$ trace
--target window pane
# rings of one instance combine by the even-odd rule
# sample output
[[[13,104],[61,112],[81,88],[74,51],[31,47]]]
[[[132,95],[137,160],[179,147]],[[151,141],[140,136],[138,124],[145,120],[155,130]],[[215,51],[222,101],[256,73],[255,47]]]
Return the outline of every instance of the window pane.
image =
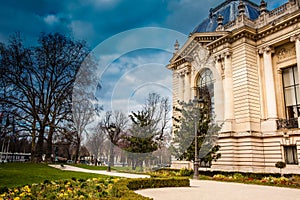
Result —
[[[288,87],[289,86],[294,85],[293,75],[292,68],[287,68],[289,69],[285,69],[283,72],[283,77],[284,87]]]
[[[284,149],[285,159],[287,164],[298,164],[297,151],[297,147],[295,146],[285,146]]]
[[[290,88],[285,88],[285,96],[286,106],[289,106],[296,105],[295,92],[295,91],[294,87],[288,87]]]
[[[299,84],[299,78],[298,71],[297,67],[294,67],[294,71],[295,81],[296,84]]]

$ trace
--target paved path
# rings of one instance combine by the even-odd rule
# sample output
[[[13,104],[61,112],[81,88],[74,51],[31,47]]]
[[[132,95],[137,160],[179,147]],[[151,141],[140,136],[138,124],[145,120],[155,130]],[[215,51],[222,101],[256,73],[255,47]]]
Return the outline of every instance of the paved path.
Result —
[[[295,189],[275,187],[244,184],[235,183],[231,183],[211,181],[191,180],[191,187],[173,188],[167,188],[151,189],[139,190],[135,192],[145,196],[150,197],[156,200],[196,200],[300,200],[300,189]]]
[[[104,175],[113,176],[129,178],[147,178],[151,177],[149,175],[135,174],[124,173],[114,172],[115,171],[108,172],[104,170],[93,170],[85,169],[68,165],[64,165],[64,167],[62,167],[59,165],[49,165],[49,166],[63,170],[72,171],[82,172],[91,173],[100,174]]]
[[[199,200],[300,200],[300,189],[295,189],[275,187],[244,184],[223,182],[209,181],[195,180],[191,180],[191,187],[162,188],[152,189],[139,190],[135,192],[145,196],[153,198],[155,200]],[[62,170],[77,171],[82,172],[99,174],[129,178],[148,178],[148,175],[133,174],[125,173],[113,172],[109,172],[102,170],[90,170],[67,165],[63,167],[59,165],[49,165]]]

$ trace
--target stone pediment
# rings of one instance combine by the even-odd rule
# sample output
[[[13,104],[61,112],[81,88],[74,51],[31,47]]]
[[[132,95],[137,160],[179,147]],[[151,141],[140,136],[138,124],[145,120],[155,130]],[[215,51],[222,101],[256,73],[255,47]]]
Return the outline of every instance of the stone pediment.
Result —
[[[198,63],[196,64],[204,63],[207,59],[209,54],[209,50],[207,48],[207,44],[208,44],[228,34],[227,32],[218,32],[217,34],[215,33],[200,33],[194,34],[192,35],[181,49],[174,53],[169,65],[167,66],[169,69],[173,69],[182,64],[186,62],[192,63],[190,62],[194,61]]]

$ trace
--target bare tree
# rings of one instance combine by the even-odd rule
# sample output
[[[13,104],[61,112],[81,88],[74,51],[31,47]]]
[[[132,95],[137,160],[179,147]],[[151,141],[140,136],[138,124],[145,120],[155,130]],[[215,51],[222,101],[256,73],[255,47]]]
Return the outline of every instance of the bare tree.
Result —
[[[105,147],[104,145],[106,138],[105,132],[101,126],[101,124],[97,125],[99,126],[94,127],[93,131],[94,132],[89,135],[88,140],[86,145],[88,149],[94,156],[94,161],[95,167],[97,164],[98,158],[103,156],[103,152]]]
[[[123,113],[119,111],[114,111],[116,112],[106,112],[106,114],[102,124],[103,124],[103,127],[105,130],[110,143],[110,147],[108,165],[108,170],[110,170],[110,166],[114,166],[114,147],[120,142],[124,135],[124,131],[125,131],[127,126],[128,120],[127,116]]]
[[[7,83],[5,96],[1,96],[1,103],[10,105],[15,116],[18,126],[28,131],[32,139],[32,154],[34,161],[41,162],[42,154],[46,152],[46,158],[50,160],[53,145],[52,143],[54,134],[69,118],[71,110],[71,97],[74,81],[79,67],[89,52],[84,42],[74,40],[58,33],[53,34],[42,34],[39,39],[37,47],[26,48],[22,45],[22,41],[20,35],[12,37],[9,45],[1,44],[0,52],[1,72],[3,72],[1,76],[1,80]],[[47,142],[46,150],[43,149],[45,138]]]

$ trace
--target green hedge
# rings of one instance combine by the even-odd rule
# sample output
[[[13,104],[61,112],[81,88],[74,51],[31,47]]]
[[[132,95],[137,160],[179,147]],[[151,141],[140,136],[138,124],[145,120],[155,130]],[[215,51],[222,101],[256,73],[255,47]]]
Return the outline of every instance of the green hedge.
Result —
[[[129,180],[127,187],[132,190],[135,190],[147,188],[151,188],[170,187],[188,187],[190,186],[190,182],[188,178],[183,178],[177,177],[179,178],[173,177],[175,178],[147,178],[133,179]]]
[[[171,187],[188,187],[190,186],[190,182],[188,178],[141,178],[137,179],[125,179],[121,180],[114,184],[113,191],[113,196],[117,198],[112,198],[110,199],[129,200],[133,199],[138,200],[149,200],[152,198],[145,197],[138,194],[133,191],[134,190],[149,188]]]

